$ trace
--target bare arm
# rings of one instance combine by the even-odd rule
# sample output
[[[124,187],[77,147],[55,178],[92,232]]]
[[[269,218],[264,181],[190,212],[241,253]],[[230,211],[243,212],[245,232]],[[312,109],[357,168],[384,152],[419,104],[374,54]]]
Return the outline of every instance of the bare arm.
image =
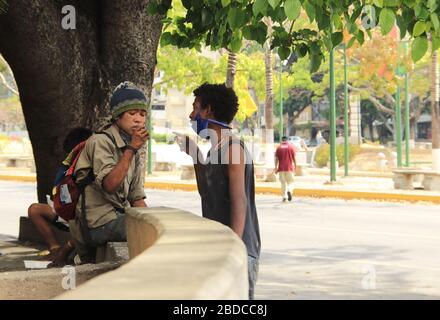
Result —
[[[231,229],[241,238],[242,238],[244,230],[246,218],[247,200],[245,192],[245,164],[244,153],[242,148],[240,148],[240,164],[232,164],[232,161],[230,160],[228,167],[229,183],[229,190],[231,202]],[[229,148],[229,159],[233,159],[232,158],[232,152],[233,148]]]
[[[147,207],[147,205],[144,199],[141,199],[137,200],[132,203],[131,204],[132,207]]]
[[[134,155],[133,151],[129,150],[125,150],[122,157],[117,164],[107,176],[103,180],[103,188],[106,192],[111,194],[117,191],[123,182],[127,174],[132,161]]]
[[[177,141],[181,150],[187,154],[192,157],[196,178],[198,190],[201,196],[205,195],[206,189],[205,167],[204,162],[203,155],[195,142],[187,136],[181,135],[176,133],[177,135]]]

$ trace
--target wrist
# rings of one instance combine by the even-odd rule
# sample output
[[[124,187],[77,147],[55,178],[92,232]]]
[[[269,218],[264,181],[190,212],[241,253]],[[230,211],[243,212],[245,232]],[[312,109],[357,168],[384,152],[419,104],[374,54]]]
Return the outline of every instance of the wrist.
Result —
[[[131,151],[135,156],[138,151],[138,149],[130,145],[126,145],[125,148],[125,150],[128,150]]]

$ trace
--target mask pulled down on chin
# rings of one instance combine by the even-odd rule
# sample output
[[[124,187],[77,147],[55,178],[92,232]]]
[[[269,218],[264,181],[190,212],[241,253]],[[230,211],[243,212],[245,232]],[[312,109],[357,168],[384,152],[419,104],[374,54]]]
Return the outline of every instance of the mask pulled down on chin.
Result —
[[[193,130],[203,139],[209,139],[208,131],[208,127],[209,123],[214,123],[219,125],[227,129],[231,129],[232,128],[228,125],[222,122],[217,121],[212,119],[202,119],[199,113],[197,113],[194,120],[191,120],[190,123]]]

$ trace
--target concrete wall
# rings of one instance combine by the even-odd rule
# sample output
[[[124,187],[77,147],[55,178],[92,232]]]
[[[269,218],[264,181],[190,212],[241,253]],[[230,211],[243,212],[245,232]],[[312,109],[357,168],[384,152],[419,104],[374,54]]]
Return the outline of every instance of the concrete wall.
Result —
[[[171,208],[153,208],[132,209],[127,212],[127,229],[129,251],[131,260],[116,270],[107,273],[91,280],[74,290],[58,297],[58,299],[196,299],[248,299],[247,261],[246,248],[241,240],[228,228],[216,222],[202,218],[191,213]]]

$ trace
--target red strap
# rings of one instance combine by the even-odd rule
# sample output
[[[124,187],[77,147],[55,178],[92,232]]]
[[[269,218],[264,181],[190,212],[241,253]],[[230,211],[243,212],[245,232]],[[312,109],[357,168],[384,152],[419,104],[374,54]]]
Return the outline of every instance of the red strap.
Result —
[[[72,155],[74,155],[74,159],[71,164],[71,165],[66,173],[66,175],[72,175],[75,169],[75,167],[80,155],[81,155],[81,151],[83,150],[86,143],[86,141],[83,141],[77,145],[72,151]]]

